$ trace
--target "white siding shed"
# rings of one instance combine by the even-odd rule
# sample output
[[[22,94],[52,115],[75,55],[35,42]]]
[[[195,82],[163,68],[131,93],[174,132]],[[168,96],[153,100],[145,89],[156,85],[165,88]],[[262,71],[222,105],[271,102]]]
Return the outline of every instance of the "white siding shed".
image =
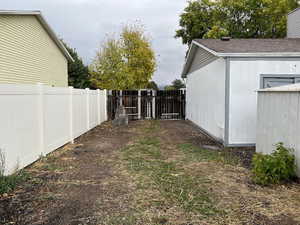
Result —
[[[275,42],[273,39],[234,39],[227,41],[206,39],[193,41],[182,75],[187,81],[187,119],[191,121],[211,136],[225,145],[230,147],[241,146],[254,146],[256,142],[257,97],[257,90],[262,87],[272,87],[292,83],[296,83],[300,81],[300,40],[277,39]],[[211,54],[211,58],[206,56]],[[281,47],[285,45],[285,49]],[[206,50],[206,54],[202,53]]]

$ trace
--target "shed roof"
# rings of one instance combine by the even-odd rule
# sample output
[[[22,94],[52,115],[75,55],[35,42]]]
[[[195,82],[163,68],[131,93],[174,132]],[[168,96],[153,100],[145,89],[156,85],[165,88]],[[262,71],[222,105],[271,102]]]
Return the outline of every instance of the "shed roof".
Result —
[[[0,15],[12,15],[35,16],[39,21],[48,34],[56,44],[61,51],[68,60],[69,61],[75,61],[67,50],[64,45],[59,39],[48,23],[46,21],[42,15],[41,11],[37,10],[0,10]]]
[[[296,84],[285,85],[283,86],[268,88],[257,90],[260,92],[300,92],[300,83],[296,83]]]
[[[288,13],[288,15],[289,15],[299,10],[300,8],[300,7],[297,8]]]
[[[232,39],[225,41],[218,39],[196,39],[195,42],[206,47],[207,48],[212,50],[218,53],[285,53],[300,52],[300,38],[287,38],[285,39]]]
[[[283,58],[294,57],[300,57],[300,38],[286,38],[284,39],[232,39],[228,40],[212,39],[195,39],[191,44],[187,58],[183,68],[182,77],[186,77],[188,73],[193,60],[195,55],[196,49],[200,47],[201,48],[209,52],[217,57],[251,57],[268,58],[279,57]]]

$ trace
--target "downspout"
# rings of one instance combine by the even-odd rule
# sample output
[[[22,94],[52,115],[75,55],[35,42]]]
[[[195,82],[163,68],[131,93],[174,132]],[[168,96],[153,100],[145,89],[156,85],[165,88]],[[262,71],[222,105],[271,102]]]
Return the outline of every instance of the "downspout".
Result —
[[[229,109],[230,105],[230,57],[225,57],[225,95],[225,127],[224,142],[224,146],[227,147],[229,146],[229,122],[230,112],[229,114],[230,108]]]

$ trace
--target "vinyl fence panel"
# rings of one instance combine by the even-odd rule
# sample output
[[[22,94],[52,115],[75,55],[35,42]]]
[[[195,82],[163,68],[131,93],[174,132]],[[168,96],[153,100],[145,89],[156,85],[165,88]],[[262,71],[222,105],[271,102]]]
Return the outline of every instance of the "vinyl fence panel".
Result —
[[[98,95],[97,91],[90,91],[89,96],[89,128],[93,128],[97,126],[98,125],[98,121],[97,117],[98,113],[97,96]]]
[[[69,142],[73,142],[74,139],[105,121],[107,117],[106,112],[106,91],[82,89],[64,88],[45,86],[41,84],[35,85],[24,85],[0,84],[0,103],[1,107],[0,112],[0,147],[1,153],[5,158],[5,174],[10,174],[36,161],[41,155],[45,155],[51,152]]]
[[[74,89],[73,92],[73,102],[72,107],[73,111],[72,116],[73,114],[73,132],[74,138],[76,138],[83,134],[87,129],[87,121],[88,117],[87,112],[87,106],[86,91],[81,89]]]
[[[42,94],[43,100],[43,114],[42,118],[44,122],[44,135],[45,149],[43,150],[43,154],[47,154],[65,144],[65,143],[69,142],[70,138],[69,130],[70,122],[69,116],[70,112],[69,103],[70,100],[68,88],[62,88],[45,87],[43,96]]]
[[[300,126],[300,87],[299,83],[294,85],[291,85],[259,91],[258,95],[257,140],[257,152],[261,152],[265,154],[270,154],[275,148],[276,143],[283,142],[285,146],[294,149],[298,167],[298,175],[300,175],[300,140],[299,136]]]

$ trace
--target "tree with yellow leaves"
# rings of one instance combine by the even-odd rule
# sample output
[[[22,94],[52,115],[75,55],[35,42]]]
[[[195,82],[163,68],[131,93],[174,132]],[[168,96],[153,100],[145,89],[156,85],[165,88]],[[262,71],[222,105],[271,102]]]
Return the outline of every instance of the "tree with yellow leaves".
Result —
[[[97,88],[115,90],[142,89],[147,87],[156,69],[156,63],[154,51],[152,50],[149,38],[145,37],[145,32],[142,26],[136,25],[128,25],[123,27],[119,40],[113,37],[109,37],[102,45],[98,51],[90,67],[91,81],[94,87]]]

